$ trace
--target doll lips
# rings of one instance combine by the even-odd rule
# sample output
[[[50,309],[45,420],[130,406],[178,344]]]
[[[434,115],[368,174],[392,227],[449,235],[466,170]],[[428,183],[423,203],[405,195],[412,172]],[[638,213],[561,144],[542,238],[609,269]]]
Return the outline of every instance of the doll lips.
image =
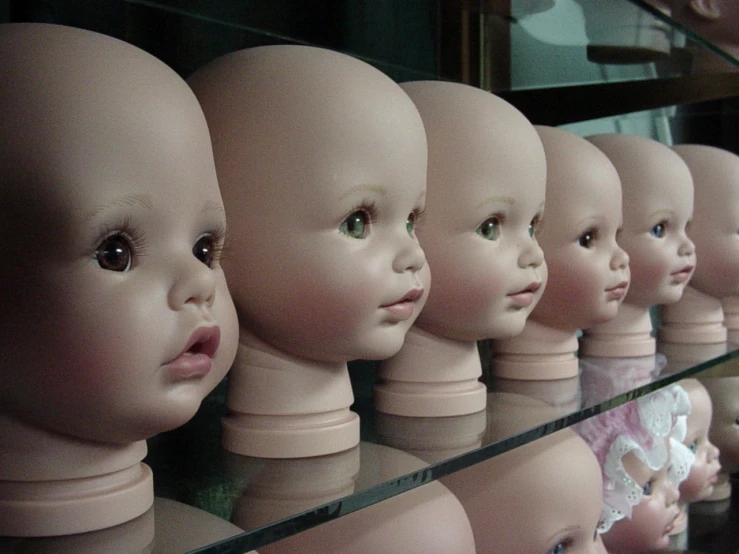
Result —
[[[671,274],[674,284],[680,284],[688,281],[692,275],[694,266],[688,265],[680,270]]]
[[[622,281],[617,285],[613,287],[606,289],[607,297],[608,300],[619,300],[623,299],[626,294],[628,286],[628,281]]]
[[[201,327],[192,334],[185,347],[177,356],[165,364],[176,377],[182,379],[201,377],[206,375],[210,372],[212,365],[212,359],[216,354],[220,341],[220,329],[216,326],[211,327]]]
[[[392,318],[397,322],[407,320],[412,317],[415,309],[415,302],[423,296],[423,289],[412,289],[402,297],[402,298],[395,302],[381,306],[383,308],[389,312]]]
[[[509,294],[508,297],[512,299],[514,308],[525,308],[531,306],[534,300],[534,296],[541,286],[541,282],[532,282],[525,288],[517,292]]]

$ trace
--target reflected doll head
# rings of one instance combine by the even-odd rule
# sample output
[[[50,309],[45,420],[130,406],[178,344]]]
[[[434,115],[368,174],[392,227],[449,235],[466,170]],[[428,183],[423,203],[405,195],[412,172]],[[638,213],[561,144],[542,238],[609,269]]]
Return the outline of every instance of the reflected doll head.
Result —
[[[223,262],[239,316],[242,340],[299,358],[324,362],[344,362],[355,358],[380,359],[393,355],[402,346],[405,334],[421,310],[429,284],[429,270],[416,236],[416,225],[425,203],[427,146],[421,118],[409,98],[392,80],[362,61],[330,50],[299,46],[268,46],[243,50],[221,57],[195,73],[189,80],[203,107],[211,132],[221,188],[230,223],[232,252]]]
[[[529,314],[540,298],[546,281],[546,265],[535,234],[543,213],[546,182],[546,163],[541,143],[533,127],[523,115],[505,101],[487,92],[466,85],[437,81],[408,82],[402,85],[417,107],[423,119],[429,146],[428,191],[426,209],[418,229],[418,236],[433,272],[434,284],[427,303],[415,325],[433,334],[457,340],[471,341],[487,338],[507,338],[520,333]]]
[[[0,25],[0,70],[4,78],[0,93],[0,144],[1,255],[10,262],[0,268],[0,287],[15,294],[4,303],[0,343],[4,369],[0,373],[0,412],[24,424],[91,441],[128,443],[183,424],[194,415],[203,397],[222,379],[234,359],[237,343],[236,315],[220,263],[226,225],[206,122],[197,101],[185,82],[159,60],[124,42],[84,30],[45,24]]]
[[[696,265],[695,247],[685,232],[693,214],[693,184],[689,168],[670,148],[656,141],[635,135],[605,134],[587,138],[606,154],[617,169],[622,184],[623,212],[623,225],[618,241],[622,248],[628,253],[631,281],[624,303],[644,308],[659,304],[669,304],[679,301]]]
[[[697,379],[687,379],[680,381],[680,385],[686,390],[690,398],[691,410],[687,417],[685,437],[683,443],[694,455],[694,460],[687,477],[680,485],[681,500],[687,502],[694,502],[704,500],[710,497],[713,492],[713,487],[716,482],[721,466],[719,462],[719,449],[709,440],[709,431],[713,413],[711,399],[705,387]]]
[[[547,158],[547,203],[545,216],[536,235],[544,252],[549,272],[548,285],[539,303],[532,313],[531,319],[550,327],[573,331],[609,321],[616,316],[618,308],[627,290],[629,281],[628,256],[616,243],[616,235],[622,224],[621,199],[621,187],[617,172],[606,156],[597,148],[584,139],[562,130],[546,127],[537,127]]]

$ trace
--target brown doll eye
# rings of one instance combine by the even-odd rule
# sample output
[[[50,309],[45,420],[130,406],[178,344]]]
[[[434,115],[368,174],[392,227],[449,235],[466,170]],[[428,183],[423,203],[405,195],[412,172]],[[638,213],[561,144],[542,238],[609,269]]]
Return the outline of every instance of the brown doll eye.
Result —
[[[216,239],[211,235],[204,235],[197,240],[192,250],[194,256],[200,261],[208,267],[211,268],[215,259],[216,245]]]
[[[132,263],[132,249],[131,244],[127,237],[122,233],[114,233],[105,238],[98,246],[95,252],[94,257],[100,268],[111,271],[122,272],[130,270]]]

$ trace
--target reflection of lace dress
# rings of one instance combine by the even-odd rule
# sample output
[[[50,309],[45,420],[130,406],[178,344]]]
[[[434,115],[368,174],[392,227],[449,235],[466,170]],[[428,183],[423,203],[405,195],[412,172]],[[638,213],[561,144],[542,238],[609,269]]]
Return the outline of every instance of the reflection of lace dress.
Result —
[[[643,488],[628,475],[623,465],[623,456],[632,451],[641,462],[654,471],[661,469],[668,460],[668,437],[680,441],[685,434],[684,419],[689,411],[688,394],[679,385],[671,385],[595,416],[578,424],[574,428],[590,446],[600,463],[604,487],[604,508],[598,532],[606,533],[616,521],[631,516],[633,506],[641,503]],[[682,459],[671,472],[671,478],[682,480],[687,476],[686,459]]]
[[[581,375],[582,398],[584,406],[590,406],[624,393],[651,382],[659,375],[666,365],[667,361],[665,355],[659,354],[635,358],[612,358],[580,357],[578,361]]]

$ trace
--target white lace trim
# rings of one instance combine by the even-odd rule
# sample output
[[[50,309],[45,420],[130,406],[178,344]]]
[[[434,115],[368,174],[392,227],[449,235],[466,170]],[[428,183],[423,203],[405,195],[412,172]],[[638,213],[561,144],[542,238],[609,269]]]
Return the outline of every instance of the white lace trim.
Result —
[[[681,443],[685,436],[687,415],[690,411],[689,397],[684,389],[678,385],[671,385],[635,400],[641,425],[648,434],[650,445],[628,434],[619,434],[613,442],[605,459],[602,471],[604,478],[604,507],[599,532],[606,533],[616,521],[631,516],[633,506],[641,502],[643,491],[642,487],[628,475],[623,466],[622,457],[632,450],[640,461],[656,472],[668,461],[668,454],[672,454],[673,459],[668,470],[671,479],[678,483],[686,478],[694,459],[690,450]],[[664,439],[670,437],[670,452]],[[683,446],[687,452],[675,445],[673,443]]]
[[[684,481],[688,476],[695,460],[695,454],[680,440],[670,437],[670,463],[668,469],[668,478],[672,484],[678,485]]]

